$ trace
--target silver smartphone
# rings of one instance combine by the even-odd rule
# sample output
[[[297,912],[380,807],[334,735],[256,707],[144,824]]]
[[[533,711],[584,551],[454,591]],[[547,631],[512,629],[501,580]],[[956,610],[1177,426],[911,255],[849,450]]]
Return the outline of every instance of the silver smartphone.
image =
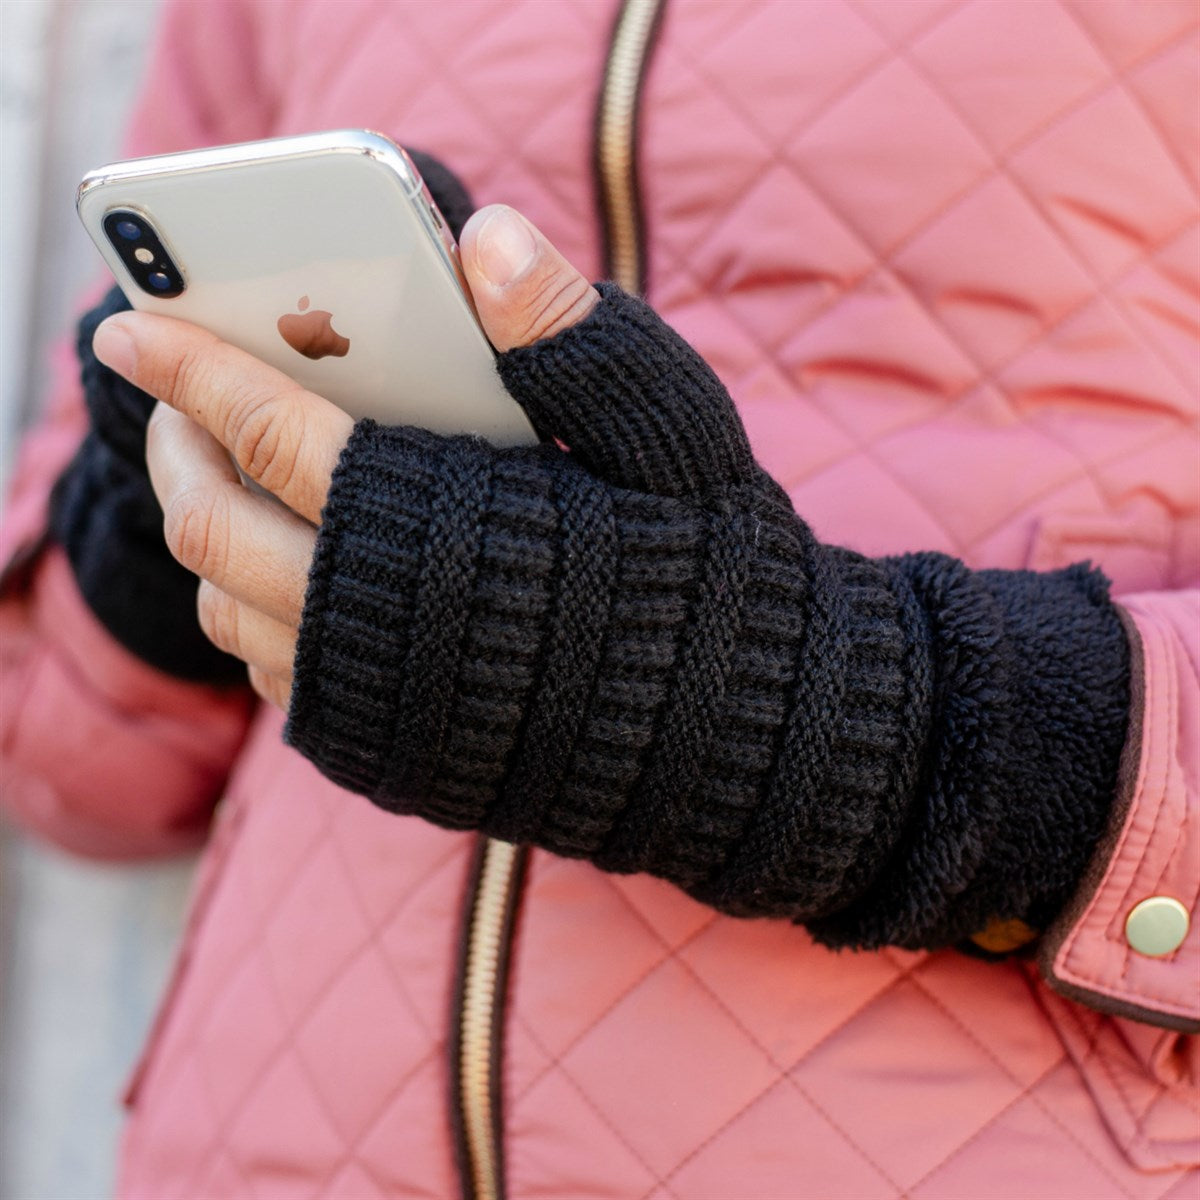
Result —
[[[526,416],[500,383],[492,350],[475,317],[452,236],[410,158],[390,139],[368,130],[340,130],[119,162],[88,172],[78,188],[77,209],[82,222],[134,308],[188,319],[270,364],[357,418],[417,425],[442,433],[474,432],[501,446],[537,441]]]

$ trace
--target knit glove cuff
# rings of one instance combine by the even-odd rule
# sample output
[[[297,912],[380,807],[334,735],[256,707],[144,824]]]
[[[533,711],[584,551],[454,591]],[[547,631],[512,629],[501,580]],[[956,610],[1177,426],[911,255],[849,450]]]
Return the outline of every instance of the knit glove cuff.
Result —
[[[813,913],[871,871],[844,822],[897,824],[894,778],[909,769],[899,728],[907,718],[907,639],[887,574],[868,560],[822,548],[767,489],[749,488],[718,503],[700,504],[609,487],[553,448],[495,452],[481,442],[361,422],[335,473],[314,559],[298,647],[287,737],[335,781],[395,812],[416,812],[438,823],[583,856],[612,871],[652,871],[694,889],[711,889],[728,909],[755,891],[759,910]],[[792,795],[817,791],[812,751],[816,741],[841,764],[841,786],[856,798],[855,811],[801,809]],[[797,666],[810,676],[797,717],[805,737],[773,774],[781,717],[794,707]],[[822,842],[802,875],[783,851],[777,820],[790,823],[789,855],[805,853],[796,821],[811,821]],[[817,634],[806,644],[804,611]]]
[[[960,940],[997,916],[1026,916],[1062,904],[1080,874],[1110,804],[1127,703],[1127,648],[1101,576],[1083,569],[1063,573],[973,572],[943,554],[876,560],[818,542],[752,458],[729,397],[701,361],[639,302],[612,289],[580,327],[500,361],[504,380],[544,433],[570,446],[496,451],[478,440],[358,424],[335,473],[318,538],[298,646],[286,738],[333,780],[392,810],[589,860],[606,870],[654,872],[725,912],[799,919],[829,944],[935,946]]]

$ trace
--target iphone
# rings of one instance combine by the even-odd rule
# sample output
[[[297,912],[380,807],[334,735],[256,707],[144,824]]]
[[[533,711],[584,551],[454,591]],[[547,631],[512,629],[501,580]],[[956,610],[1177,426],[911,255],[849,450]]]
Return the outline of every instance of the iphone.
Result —
[[[87,173],[79,187],[76,206],[84,225],[134,308],[190,320],[279,369],[357,418],[421,426],[440,433],[473,432],[501,446],[537,441],[526,416],[501,385],[490,345],[478,324],[458,259],[457,245],[415,167],[401,148],[381,134],[360,130],[339,130],[118,162]]]

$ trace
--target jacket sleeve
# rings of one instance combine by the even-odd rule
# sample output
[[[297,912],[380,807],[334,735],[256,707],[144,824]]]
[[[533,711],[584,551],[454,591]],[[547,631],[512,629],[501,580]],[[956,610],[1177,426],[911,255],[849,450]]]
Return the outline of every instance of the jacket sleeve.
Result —
[[[0,533],[0,735],[3,775],[0,803],[17,822],[76,852],[112,859],[173,852],[200,840],[253,708],[246,692],[184,684],[144,664],[115,644],[83,603],[66,560],[46,535],[49,493],[87,431],[77,366],[65,342],[56,353],[56,383],[47,413],[19,452]],[[216,0],[203,4],[176,2],[165,6],[148,73],[122,152],[131,157],[263,136],[269,132],[270,103],[255,67],[255,6]]]
[[[1044,977],[1056,990],[1097,1010],[1183,1032],[1200,1032],[1200,924],[1197,899],[1200,892],[1200,590],[1132,595],[1120,599],[1134,656],[1132,713],[1110,825],[1073,899],[1041,942],[1040,963]]]

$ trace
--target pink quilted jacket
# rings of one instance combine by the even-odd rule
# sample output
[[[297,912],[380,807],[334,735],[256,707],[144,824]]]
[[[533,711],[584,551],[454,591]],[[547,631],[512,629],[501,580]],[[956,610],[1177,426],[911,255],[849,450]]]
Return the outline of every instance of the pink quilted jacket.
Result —
[[[809,0],[787,4],[677,0],[668,6],[644,87],[640,142],[651,300],[730,385],[758,454],[821,538],[874,554],[936,548],[978,566],[1052,568],[1090,556],[1108,572],[1132,621],[1141,663],[1123,792],[1110,838],[1040,957],[989,963],[954,953],[831,954],[790,924],[722,919],[663,883],[533,854],[513,934],[501,1088],[507,1194],[514,1198],[1069,1197],[1183,1200],[1198,1189],[1200,965],[1200,473],[1197,450],[1200,139],[1196,0]],[[18,821],[86,855],[134,858],[208,842],[175,975],[131,1085],[119,1189],[123,1197],[450,1197],[459,1187],[446,1111],[449,1002],[471,838],[388,815],[335,787],[281,743],[278,713],[157,675],[110,642],[84,607],[63,558],[40,540],[48,490],[82,432],[80,400],[65,356],[61,390],[22,455],[4,527],[3,672],[4,803]],[[374,126],[453,165],[481,203],[503,200],[528,213],[586,273],[601,270],[591,164],[593,107],[615,16],[615,3],[180,2],[170,5],[129,148],[141,153],[341,126]],[[1177,899],[1194,919],[1178,949],[1156,958],[1131,950],[1124,925],[1131,908],[1152,895]]]

